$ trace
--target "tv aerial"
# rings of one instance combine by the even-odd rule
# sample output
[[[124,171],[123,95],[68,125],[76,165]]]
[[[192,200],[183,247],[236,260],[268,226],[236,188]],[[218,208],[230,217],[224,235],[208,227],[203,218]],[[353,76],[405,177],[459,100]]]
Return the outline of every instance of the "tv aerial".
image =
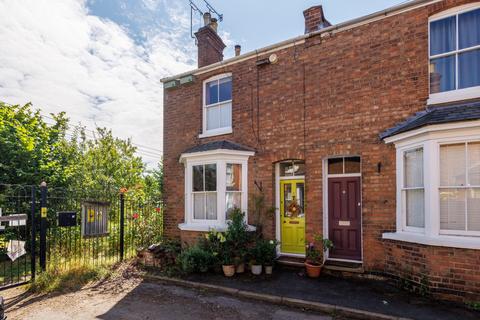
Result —
[[[202,18],[204,14],[204,12],[195,4],[194,0],[189,0],[191,11],[191,37],[195,39],[194,33],[193,35],[194,13],[199,14]],[[212,13],[216,15],[219,22],[223,22],[223,14],[220,14],[207,0],[203,0],[207,9],[210,14],[212,14]]]

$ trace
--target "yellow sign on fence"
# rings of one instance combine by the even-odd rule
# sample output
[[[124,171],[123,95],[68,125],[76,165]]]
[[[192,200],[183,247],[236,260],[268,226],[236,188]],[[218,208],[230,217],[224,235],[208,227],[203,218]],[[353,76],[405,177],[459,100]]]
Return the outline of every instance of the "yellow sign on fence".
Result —
[[[46,207],[42,207],[41,210],[41,218],[47,218],[47,209]]]

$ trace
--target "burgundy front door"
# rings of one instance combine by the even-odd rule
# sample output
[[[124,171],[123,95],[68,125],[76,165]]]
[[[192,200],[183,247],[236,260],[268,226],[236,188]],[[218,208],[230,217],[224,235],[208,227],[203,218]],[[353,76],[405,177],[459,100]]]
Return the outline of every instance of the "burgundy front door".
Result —
[[[361,202],[360,177],[343,177],[341,178],[329,178],[328,183],[328,203],[329,239],[334,243],[334,248],[330,250],[329,258],[354,260],[361,261]]]

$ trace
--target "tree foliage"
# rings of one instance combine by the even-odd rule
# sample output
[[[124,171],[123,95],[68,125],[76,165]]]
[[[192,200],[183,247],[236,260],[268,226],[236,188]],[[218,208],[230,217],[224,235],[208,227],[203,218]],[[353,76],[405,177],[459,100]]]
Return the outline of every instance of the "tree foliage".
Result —
[[[37,185],[42,181],[46,181],[50,186],[90,190],[117,190],[123,186],[142,196],[151,196],[160,197],[163,180],[163,174],[161,162],[155,170],[147,171],[141,157],[136,155],[136,148],[129,139],[125,140],[114,137],[111,131],[105,128],[97,128],[93,138],[88,138],[84,127],[71,127],[68,118],[65,113],[51,114],[51,123],[47,123],[38,110],[34,110],[31,104],[13,106],[0,102],[0,184],[22,184]]]

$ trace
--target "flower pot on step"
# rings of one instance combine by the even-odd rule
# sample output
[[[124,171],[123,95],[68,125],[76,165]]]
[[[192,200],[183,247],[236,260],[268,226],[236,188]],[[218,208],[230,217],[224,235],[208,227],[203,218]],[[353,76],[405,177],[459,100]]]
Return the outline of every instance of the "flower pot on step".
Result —
[[[245,271],[245,264],[243,263],[241,263],[237,265],[236,268],[236,273],[244,273]]]
[[[235,265],[223,265],[222,268],[223,272],[226,277],[230,277],[234,276],[235,272]]]
[[[262,265],[253,265],[252,264],[251,269],[252,274],[256,275],[260,275],[262,272]]]
[[[314,264],[307,262],[305,262],[306,271],[308,276],[311,278],[318,278],[320,275],[322,269],[322,265],[318,264]]]
[[[273,266],[266,265],[265,268],[265,274],[268,275],[272,275],[273,271]]]

